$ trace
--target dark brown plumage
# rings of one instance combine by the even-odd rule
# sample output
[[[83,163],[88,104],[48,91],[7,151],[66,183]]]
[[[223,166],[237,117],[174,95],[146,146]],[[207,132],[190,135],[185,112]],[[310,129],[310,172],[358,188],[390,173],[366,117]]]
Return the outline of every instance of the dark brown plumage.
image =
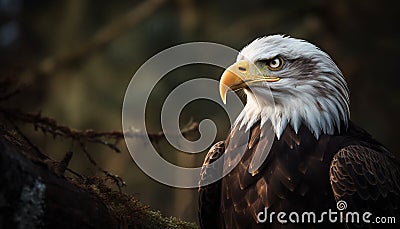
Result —
[[[400,160],[386,149],[363,130],[351,123],[343,134],[323,135],[317,140],[307,128],[302,126],[296,135],[290,126],[286,128],[280,140],[275,139],[270,154],[259,170],[258,174],[252,176],[247,170],[256,147],[246,150],[239,164],[225,177],[217,182],[199,189],[200,195],[200,220],[202,228],[279,228],[283,227],[288,228],[310,228],[322,225],[286,224],[282,225],[275,220],[272,224],[268,223],[257,223],[256,214],[268,206],[268,211],[295,211],[299,213],[306,211],[311,211],[318,213],[331,209],[336,210],[336,201],[345,200],[349,207],[345,210],[362,212],[369,211],[375,216],[394,216],[400,220]],[[203,179],[207,179],[207,166],[221,156],[227,147],[225,154],[229,155],[231,135],[241,131],[234,129],[225,142],[219,142],[210,150],[205,161],[202,175]],[[251,136],[258,136],[253,141],[256,146],[259,141],[261,123],[257,122],[251,129]],[[336,228],[343,224],[326,224],[331,227]],[[241,142],[248,145],[252,141],[248,139]]]

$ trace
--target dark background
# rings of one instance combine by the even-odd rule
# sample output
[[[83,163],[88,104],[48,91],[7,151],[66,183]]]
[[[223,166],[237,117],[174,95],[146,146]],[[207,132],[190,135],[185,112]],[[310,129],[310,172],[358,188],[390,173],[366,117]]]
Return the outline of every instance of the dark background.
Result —
[[[59,1],[31,0],[0,0],[0,77],[14,80],[25,86],[22,92],[8,101],[6,105],[16,107],[25,111],[38,112],[56,119],[62,124],[78,129],[121,130],[121,109],[125,90],[133,74],[147,59],[166,48],[186,42],[199,41],[215,42],[239,49],[257,37],[278,33],[308,40],[330,54],[344,74],[351,90],[351,119],[369,132],[392,151],[399,152],[400,144],[398,132],[400,112],[399,70],[399,9],[395,1],[349,1],[345,0],[325,1],[310,0],[306,1],[267,1],[263,0],[245,1],[234,1],[230,0],[214,1],[177,0],[173,1],[127,1],[63,0]],[[92,145],[89,150],[102,167],[123,177],[129,185],[124,190],[166,215],[176,216],[191,221],[197,221],[197,191],[171,188],[153,181],[139,170],[130,157],[122,142],[119,146],[124,149],[122,154],[116,154],[103,147]],[[148,126],[153,131],[159,131],[159,103],[177,83],[201,76],[218,79],[223,70],[215,68],[182,68],[170,73],[171,77],[158,85],[159,90],[154,93],[152,98],[156,101],[151,107],[154,111],[148,118]],[[219,131],[216,140],[223,140],[229,129],[223,109],[210,102],[200,101],[189,105],[182,114],[182,123],[192,118],[195,122],[210,117],[218,124]],[[60,159],[67,150],[76,148],[71,141],[44,136],[34,131],[31,126],[24,126],[24,132],[45,152],[55,159]],[[75,152],[70,167],[89,176],[97,173],[80,153]],[[176,163],[183,162],[179,154],[162,141],[157,146],[167,158]],[[199,165],[204,157],[204,153],[189,161],[194,165]],[[139,8],[144,3],[147,7]]]

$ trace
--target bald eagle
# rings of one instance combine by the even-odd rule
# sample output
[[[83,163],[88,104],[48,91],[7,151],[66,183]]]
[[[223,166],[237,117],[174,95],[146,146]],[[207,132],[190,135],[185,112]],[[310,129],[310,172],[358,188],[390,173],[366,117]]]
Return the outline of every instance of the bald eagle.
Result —
[[[248,101],[232,127],[226,140],[216,143],[207,154],[202,168],[199,192],[199,220],[202,228],[310,228],[323,225],[330,227],[368,227],[381,225],[376,223],[377,217],[389,217],[400,223],[400,158],[374,139],[365,131],[349,120],[349,91],[341,71],[328,55],[320,49],[307,41],[281,35],[272,35],[255,40],[240,51],[235,63],[225,70],[220,81],[220,90],[221,98],[225,103],[228,90],[243,90]],[[213,183],[207,183],[207,180],[224,171],[228,171],[224,177]],[[330,221],[327,213],[336,211],[336,221]],[[359,213],[358,221],[347,216],[348,212],[352,214]],[[218,166],[214,166],[215,162],[222,157],[224,162]],[[366,222],[361,218],[365,212],[370,213]],[[386,226],[397,226],[385,218]],[[303,221],[304,212],[311,219]]]

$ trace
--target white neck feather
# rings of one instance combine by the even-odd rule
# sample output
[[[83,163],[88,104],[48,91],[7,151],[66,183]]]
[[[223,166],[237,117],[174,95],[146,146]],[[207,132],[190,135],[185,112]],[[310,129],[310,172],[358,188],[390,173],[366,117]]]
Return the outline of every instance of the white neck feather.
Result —
[[[236,124],[240,125],[240,128],[245,127],[247,132],[257,121],[261,120],[261,126],[269,120],[271,121],[275,133],[278,140],[289,123],[297,134],[302,123],[314,134],[317,140],[321,134],[327,134],[331,135],[340,130],[341,124],[347,125],[349,116],[348,102],[343,106],[338,97],[330,96],[325,97],[310,93],[302,93],[301,97],[295,97],[289,96],[285,99],[280,98],[278,102],[267,98],[272,96],[256,96],[264,90],[260,88],[252,88],[252,93],[246,90],[247,100],[247,104],[236,120]]]

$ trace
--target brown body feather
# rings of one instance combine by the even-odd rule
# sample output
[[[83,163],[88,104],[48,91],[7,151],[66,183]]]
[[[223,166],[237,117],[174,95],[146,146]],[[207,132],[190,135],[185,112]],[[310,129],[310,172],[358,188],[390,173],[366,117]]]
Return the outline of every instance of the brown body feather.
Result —
[[[217,182],[199,189],[200,195],[200,223],[202,228],[320,228],[323,224],[280,224],[276,219],[271,223],[257,223],[257,214],[267,206],[269,212],[290,212],[294,211],[299,213],[312,211],[317,214],[331,209],[336,210],[336,202],[344,199],[349,207],[345,210],[362,212],[369,211],[375,216],[395,216],[400,222],[400,161],[398,157],[387,150],[367,133],[350,122],[343,134],[327,135],[321,135],[318,140],[314,136],[305,126],[301,126],[297,134],[293,131],[291,127],[287,126],[280,139],[275,138],[268,157],[254,175],[247,172],[260,140],[261,131],[259,121],[250,130],[250,134],[236,137],[234,143],[229,142],[235,133],[240,132],[237,128],[232,130],[226,141],[217,143],[207,155],[202,173],[202,179],[206,179],[209,169],[223,169],[208,167],[219,157],[224,154],[229,156],[229,151],[233,150],[241,145],[245,144],[247,149],[237,166],[226,176]],[[323,225],[327,227],[340,228],[346,225],[337,223]],[[375,224],[364,225],[367,228]]]

